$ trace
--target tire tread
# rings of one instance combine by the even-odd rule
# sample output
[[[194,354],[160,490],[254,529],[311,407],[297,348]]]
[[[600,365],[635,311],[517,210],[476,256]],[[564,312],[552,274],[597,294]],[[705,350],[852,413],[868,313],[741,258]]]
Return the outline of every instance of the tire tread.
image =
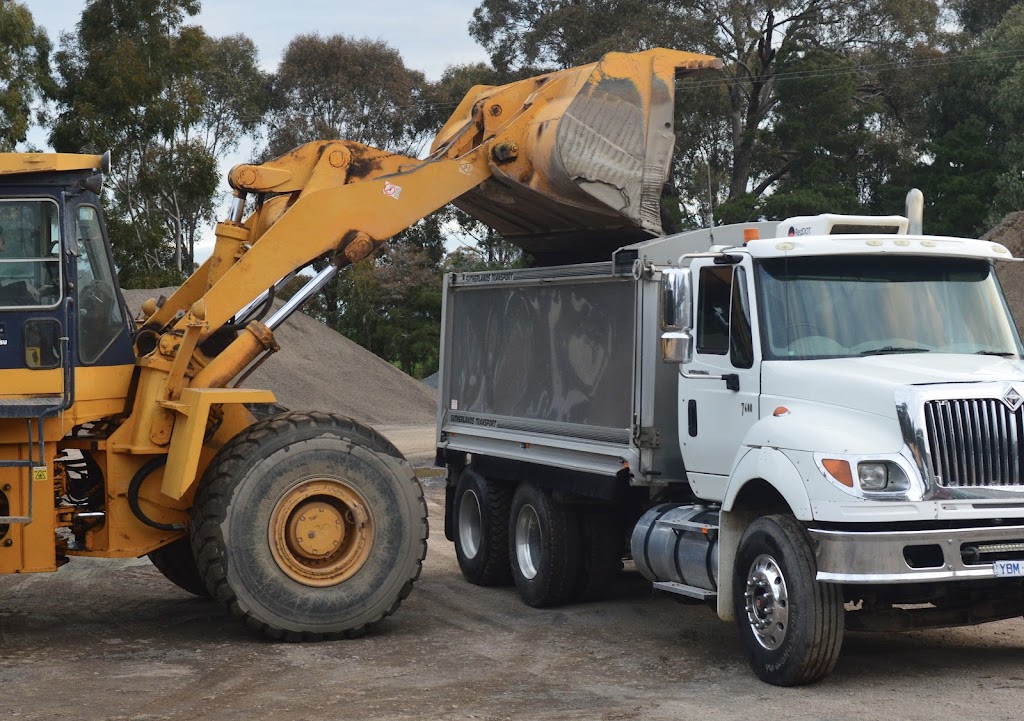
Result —
[[[303,641],[358,637],[397,610],[401,603],[411,592],[414,582],[419,578],[426,552],[428,531],[426,503],[414,472],[405,481],[417,485],[420,519],[419,546],[414,573],[400,589],[393,604],[377,618],[358,627],[330,633],[296,632],[277,628],[259,619],[240,602],[228,583],[226,570],[217,549],[223,545],[220,528],[228,513],[228,500],[238,482],[240,470],[259,448],[273,438],[300,428],[322,427],[337,430],[341,437],[379,453],[403,459],[401,452],[379,432],[344,416],[321,412],[287,412],[255,423],[238,434],[222,448],[205,473],[196,496],[190,528],[190,540],[195,553],[198,572],[212,596],[226,606],[230,614],[250,628],[276,640]]]

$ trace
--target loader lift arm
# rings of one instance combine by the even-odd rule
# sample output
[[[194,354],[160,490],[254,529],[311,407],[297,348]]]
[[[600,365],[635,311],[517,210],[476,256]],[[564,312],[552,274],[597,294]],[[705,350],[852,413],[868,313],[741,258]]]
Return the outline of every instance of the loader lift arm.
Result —
[[[215,250],[209,260],[159,309],[152,308],[142,330],[153,337],[139,351],[148,352],[160,333],[201,326],[195,345],[201,344],[263,291],[319,257],[331,256],[331,272],[370,256],[385,240],[453,201],[530,251],[556,244],[575,246],[590,239],[660,235],[659,198],[668,175],[673,147],[674,88],[677,74],[722,66],[716,58],[671,50],[657,49],[634,54],[610,53],[599,62],[498,87],[474,87],[436,137],[430,155],[423,160],[385,152],[348,140],[312,142],[266,164],[236,166],[228,177],[235,194],[233,217],[217,225]],[[273,345],[271,329],[254,327],[215,359],[203,359],[190,387],[219,387],[227,384],[258,355]],[[249,193],[256,196],[256,211],[243,221],[240,212]]]

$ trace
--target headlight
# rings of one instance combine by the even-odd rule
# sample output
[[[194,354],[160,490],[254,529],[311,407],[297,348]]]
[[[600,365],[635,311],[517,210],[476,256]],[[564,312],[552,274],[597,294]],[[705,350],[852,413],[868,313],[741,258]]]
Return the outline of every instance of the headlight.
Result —
[[[857,464],[857,473],[859,485],[862,490],[868,492],[903,492],[910,489],[910,481],[902,467],[891,461],[862,461]]]
[[[889,475],[887,465],[882,462],[862,462],[857,465],[859,483],[862,489],[866,491],[881,491],[886,489],[889,479]]]

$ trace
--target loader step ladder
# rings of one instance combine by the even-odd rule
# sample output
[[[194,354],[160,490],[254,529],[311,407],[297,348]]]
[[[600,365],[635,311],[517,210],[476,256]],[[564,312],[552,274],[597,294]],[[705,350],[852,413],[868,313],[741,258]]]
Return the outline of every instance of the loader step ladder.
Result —
[[[28,468],[30,473],[28,484],[27,503],[28,515],[20,516],[0,516],[0,525],[15,524],[29,524],[32,520],[34,474],[37,469],[42,468],[45,474],[46,467],[43,425],[45,417],[61,410],[63,398],[59,397],[44,397],[38,398],[0,401],[0,418],[14,419],[25,418],[29,450],[27,459],[11,460],[0,460],[0,468]]]
[[[74,370],[69,351],[69,337],[61,337],[61,365],[63,373],[63,391],[61,395],[45,395],[27,398],[0,399],[0,419],[24,419],[26,423],[28,452],[28,459],[0,460],[0,468],[25,468],[29,470],[27,501],[27,515],[19,516],[0,516],[0,525],[17,524],[28,524],[32,522],[33,492],[37,472],[42,471],[43,475],[42,480],[47,479],[44,434],[44,422],[47,417],[58,414],[71,406],[74,398]]]

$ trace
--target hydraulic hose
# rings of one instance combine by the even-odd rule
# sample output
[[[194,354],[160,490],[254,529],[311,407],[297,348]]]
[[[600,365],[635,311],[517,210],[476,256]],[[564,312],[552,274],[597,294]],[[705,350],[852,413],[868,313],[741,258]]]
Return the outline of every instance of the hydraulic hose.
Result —
[[[134,475],[129,485],[127,495],[129,507],[138,520],[146,525],[159,530],[176,532],[185,530],[184,524],[167,524],[156,521],[148,517],[141,508],[139,501],[139,495],[142,484],[149,475],[155,470],[166,463],[166,456],[159,456],[147,462]]]

